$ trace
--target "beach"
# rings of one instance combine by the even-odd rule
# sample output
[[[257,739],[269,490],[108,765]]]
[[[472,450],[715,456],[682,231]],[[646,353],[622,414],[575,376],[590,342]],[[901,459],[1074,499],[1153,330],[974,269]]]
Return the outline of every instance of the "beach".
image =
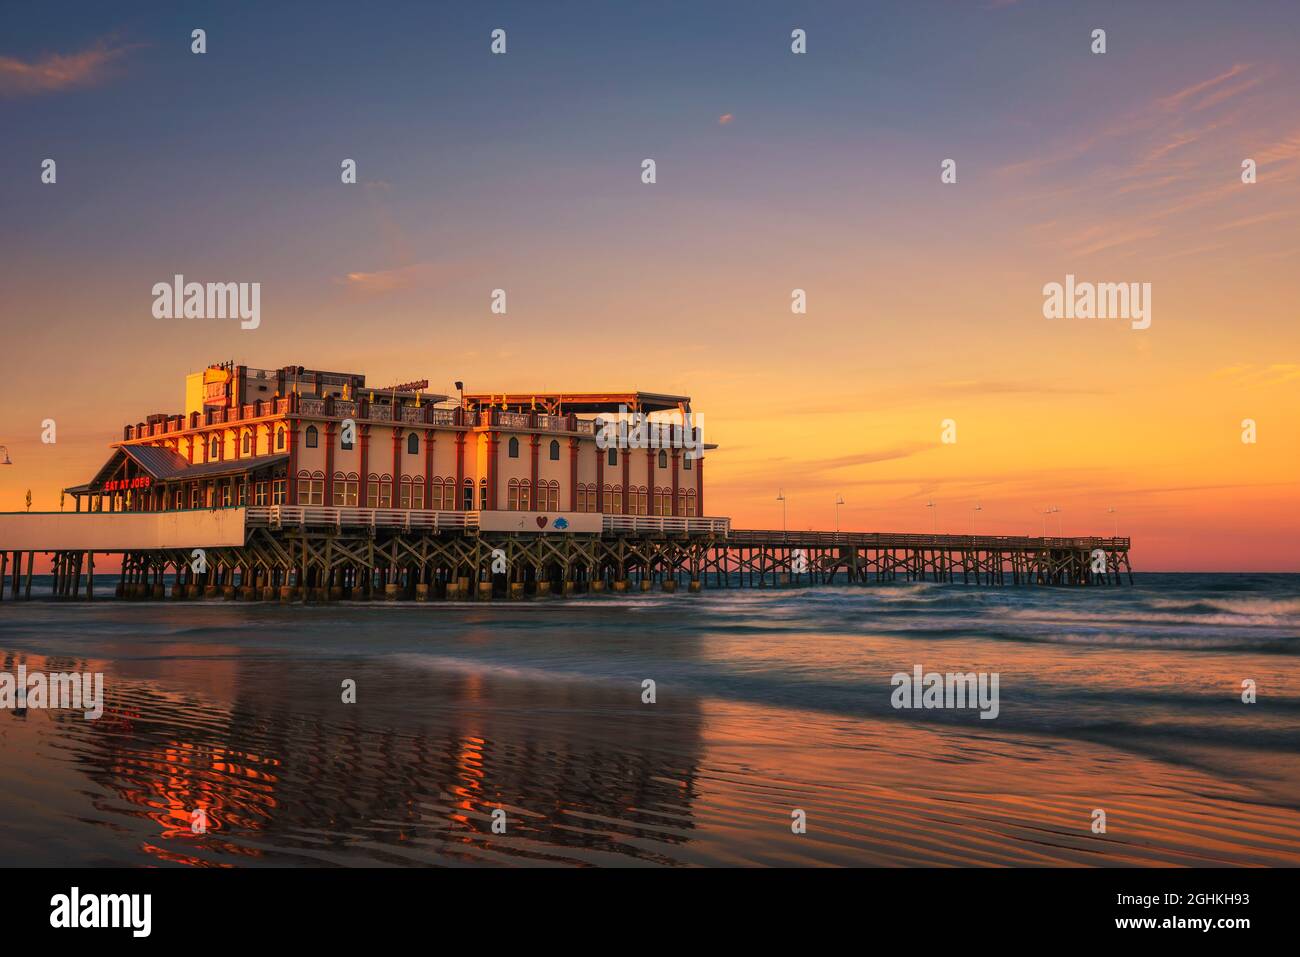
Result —
[[[0,862],[7,865],[342,866],[498,865],[801,866],[1300,865],[1300,575],[1142,575],[1134,587],[1056,589],[920,584],[707,591],[702,595],[587,596],[510,602],[295,605],[222,602],[8,603],[0,607],[0,671],[103,672],[104,716],[92,721],[72,710],[1,711]],[[992,721],[971,708],[898,709],[891,702],[891,675],[923,671],[998,674],[999,705]],[[192,832],[193,809],[204,808],[206,833]],[[1244,680],[1255,682],[1256,703],[1242,702]],[[355,703],[343,703],[346,682],[355,682]]]

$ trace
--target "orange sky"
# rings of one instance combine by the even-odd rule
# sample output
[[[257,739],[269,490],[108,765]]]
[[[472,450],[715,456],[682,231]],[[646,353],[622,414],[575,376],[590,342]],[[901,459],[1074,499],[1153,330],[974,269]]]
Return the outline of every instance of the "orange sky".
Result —
[[[15,93],[0,108],[20,146],[4,160],[3,371],[0,435],[15,463],[0,470],[0,508],[58,509],[58,488],[88,480],[124,423],[181,409],[183,375],[216,360],[360,371],[375,383],[425,378],[445,393],[457,377],[472,391],[640,389],[690,394],[717,449],[707,460],[707,511],[748,527],[779,527],[784,488],[792,527],[833,528],[837,493],[846,530],[929,530],[935,501],[939,530],[968,533],[976,501],[981,533],[1041,533],[1045,505],[1060,507],[1048,528],[1068,534],[1110,533],[1113,506],[1138,570],[1300,570],[1300,100],[1300,73],[1283,37],[1182,24],[1144,36],[1144,57],[1119,46],[1103,60],[1078,51],[1074,29],[1023,19],[1039,31],[1041,64],[998,55],[989,34],[984,70],[1007,70],[1006,85],[953,82],[950,99],[930,104],[925,61],[899,66],[918,102],[895,116],[887,105],[838,100],[852,57],[795,79],[764,65],[747,76],[703,82],[689,49],[676,50],[678,73],[613,79],[606,88],[533,89],[519,67],[501,114],[460,137],[414,125],[414,103],[346,109],[349,137],[336,133],[325,105],[294,98],[226,104],[230,126],[190,134],[74,128],[53,107],[81,96],[86,111],[126,97],[184,125],[183,104],[149,100],[177,64],[128,50],[84,89]],[[149,288],[178,271],[195,280],[262,281],[262,326],[151,318]],[[1044,319],[1042,286],[1070,273],[1083,281],[1152,283],[1152,327],[1134,331],[1122,320]],[[32,172],[49,149],[62,157],[58,186],[41,186]],[[360,184],[337,185],[338,156],[360,154]],[[937,28],[936,44],[955,43],[984,20]],[[488,312],[491,289],[508,290],[507,316]],[[659,183],[639,183],[642,157],[658,160]],[[939,162],[957,159],[958,183],[940,184]],[[807,290],[808,314],[790,314],[793,288]],[[39,442],[44,418],[57,420],[57,444]],[[1242,159],[1257,161],[1258,183],[1240,182]],[[940,444],[942,420],[956,420],[958,442]],[[1257,421],[1258,443],[1240,441],[1245,418]],[[1017,4],[997,17],[1047,17]],[[84,136],[107,138],[92,157]]]

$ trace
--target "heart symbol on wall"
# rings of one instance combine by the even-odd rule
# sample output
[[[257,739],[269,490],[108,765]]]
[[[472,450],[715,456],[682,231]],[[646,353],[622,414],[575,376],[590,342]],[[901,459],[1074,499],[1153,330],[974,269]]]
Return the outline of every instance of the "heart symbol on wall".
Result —
[[[540,516],[535,519],[539,528],[545,528],[548,520],[546,516]]]

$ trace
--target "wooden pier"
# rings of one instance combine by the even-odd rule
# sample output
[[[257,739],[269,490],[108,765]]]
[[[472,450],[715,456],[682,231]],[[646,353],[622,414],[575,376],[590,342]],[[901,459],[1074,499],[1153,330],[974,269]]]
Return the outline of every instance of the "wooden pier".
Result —
[[[550,515],[550,527],[589,529],[541,532],[489,530],[491,513],[271,506],[177,513],[164,530],[140,523],[150,516],[30,515],[15,534],[27,540],[20,548],[5,540],[8,516],[0,516],[0,580],[9,584],[6,600],[31,599],[35,552],[51,556],[53,598],[94,600],[96,571],[111,555],[121,576],[115,597],[136,599],[193,598],[322,602],[348,599],[467,600],[605,592],[822,585],[923,581],[989,586],[1023,585],[1072,586],[1132,584],[1128,538],[975,536],[731,529],[728,519],[574,514],[573,524]],[[129,533],[106,523],[116,518],[136,521]],[[33,544],[46,533],[49,547]],[[94,520],[93,533],[78,534]]]

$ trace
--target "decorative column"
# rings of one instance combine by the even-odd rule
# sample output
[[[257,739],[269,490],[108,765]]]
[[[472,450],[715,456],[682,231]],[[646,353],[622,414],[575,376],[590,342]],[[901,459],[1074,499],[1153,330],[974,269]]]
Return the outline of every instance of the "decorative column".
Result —
[[[537,510],[539,471],[539,449],[540,437],[534,432],[530,437],[530,464],[531,486],[528,506],[529,510]]]
[[[453,501],[455,506],[459,510],[464,510],[463,487],[465,475],[465,443],[466,433],[459,430],[456,434],[456,489]],[[471,507],[473,502],[471,497]]]
[[[570,457],[569,480],[569,511],[578,511],[577,501],[578,469],[579,440],[575,437],[570,437],[569,442]]]
[[[623,487],[622,506],[623,514],[631,514],[630,475],[630,449],[623,448],[618,451],[622,461],[622,483]]]
[[[399,497],[402,472],[402,429],[399,424],[394,424],[393,431],[393,467],[392,486],[390,500],[390,507],[395,508],[399,507],[400,501]],[[393,406],[393,415],[400,415],[400,407]]]
[[[704,509],[704,487],[703,476],[704,458],[700,457],[695,460],[695,466],[697,489],[697,512],[698,516],[703,517],[706,513]]]
[[[606,505],[603,489],[604,479],[604,468],[607,451],[602,449],[597,444],[595,448],[596,456],[596,496],[597,512],[604,512]]]
[[[430,504],[430,497],[433,486],[432,482],[434,469],[434,451],[436,439],[436,430],[431,428],[425,430],[424,500],[421,507],[428,508]],[[460,496],[459,486],[456,491],[456,496]],[[442,505],[440,500],[438,507],[440,510]]]
[[[368,507],[369,444],[370,432],[370,425],[359,425],[357,430],[360,443],[359,458],[359,494],[358,503],[359,507]]]
[[[323,504],[327,507],[332,507],[334,502],[334,492],[335,428],[335,423],[327,422],[324,433],[326,445],[324,493],[324,500]]]
[[[671,475],[672,485],[671,492],[672,516],[679,516],[682,512],[678,497],[679,463],[680,449],[674,447],[671,451]]]
[[[487,471],[488,493],[488,510],[497,510],[497,489],[499,470],[498,460],[500,441],[500,434],[496,431],[487,432],[488,440]]]
[[[286,418],[286,437],[289,457],[288,461],[287,474],[286,502],[290,505],[298,505],[297,487],[298,483],[297,476],[298,449],[297,442],[297,422]]]

